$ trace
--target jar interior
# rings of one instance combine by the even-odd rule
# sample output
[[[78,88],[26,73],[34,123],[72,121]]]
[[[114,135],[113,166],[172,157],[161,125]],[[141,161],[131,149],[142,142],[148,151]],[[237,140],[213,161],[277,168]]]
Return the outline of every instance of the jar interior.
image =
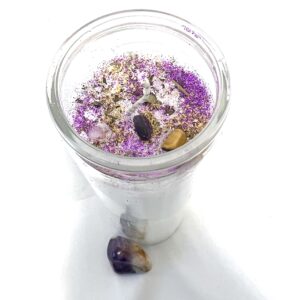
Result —
[[[186,33],[161,24],[141,23],[133,23],[119,24],[102,30],[95,28],[87,35],[83,35],[69,50],[66,54],[60,75],[59,82],[59,97],[61,106],[69,122],[71,121],[71,112],[76,95],[83,84],[93,77],[93,73],[97,70],[97,66],[103,61],[107,61],[117,56],[127,53],[134,53],[154,57],[174,58],[178,65],[184,66],[186,69],[197,72],[211,93],[213,107],[215,107],[215,102],[218,97],[218,90],[217,77],[214,71],[213,64],[210,59],[204,48]]]

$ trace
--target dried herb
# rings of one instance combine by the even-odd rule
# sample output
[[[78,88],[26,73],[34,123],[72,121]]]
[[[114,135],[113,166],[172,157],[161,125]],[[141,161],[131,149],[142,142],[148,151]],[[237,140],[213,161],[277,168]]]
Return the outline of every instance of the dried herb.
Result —
[[[152,93],[151,93],[148,98],[147,101],[148,102],[152,104],[155,104],[160,103],[157,99],[157,97]]]
[[[150,85],[153,85],[154,74],[153,76],[152,74],[149,78]]]
[[[184,94],[184,95],[189,96],[189,94],[179,83],[174,80],[173,81],[177,89]]]
[[[175,111],[175,110],[172,106],[168,105],[166,105],[164,109],[165,109],[165,113],[169,115],[172,115]]]
[[[93,106],[98,107],[98,108],[102,106],[101,102],[97,101],[95,101],[91,103]]]
[[[121,100],[120,96],[116,94],[116,95],[113,96],[113,101],[116,102],[120,101]]]

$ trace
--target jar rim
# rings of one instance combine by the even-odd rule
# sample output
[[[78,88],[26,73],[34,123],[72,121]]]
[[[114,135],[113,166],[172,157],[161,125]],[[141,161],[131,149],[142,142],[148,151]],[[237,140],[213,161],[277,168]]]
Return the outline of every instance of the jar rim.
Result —
[[[61,46],[58,51],[50,68],[47,80],[46,89],[47,100],[50,113],[61,135],[73,150],[81,157],[92,164],[103,168],[120,171],[141,173],[162,170],[171,168],[175,168],[191,160],[204,151],[210,144],[224,122],[228,110],[229,98],[230,80],[227,66],[223,54],[213,41],[200,29],[186,20],[171,14],[155,10],[148,10],[136,9],[120,11],[105,15],[95,19],[83,26],[71,35]],[[147,17],[160,18],[176,27],[176,31],[181,30],[183,34],[189,34],[189,38],[202,47],[213,63],[214,68],[218,81],[218,93],[213,113],[211,118],[202,131],[186,144],[172,151],[149,157],[132,157],[116,155],[102,150],[96,147],[84,140],[74,131],[65,114],[60,104],[59,94],[58,90],[61,67],[70,48],[72,47],[92,29],[104,23],[110,22],[122,18],[133,18],[142,15],[146,15]]]

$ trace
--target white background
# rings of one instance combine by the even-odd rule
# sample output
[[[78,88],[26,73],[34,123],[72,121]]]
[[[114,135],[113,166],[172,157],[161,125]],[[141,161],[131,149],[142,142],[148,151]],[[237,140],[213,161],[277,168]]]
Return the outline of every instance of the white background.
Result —
[[[87,300],[104,299],[149,300],[171,299],[240,300],[249,299],[300,300],[300,209],[299,200],[300,150],[299,141],[300,133],[299,60],[300,52],[299,33],[300,23],[298,1],[161,1],[61,1],[1,1],[0,8],[0,126],[1,131],[0,164],[0,299]],[[132,8],[149,8],[162,10],[181,16],[196,24],[214,38],[224,52],[231,73],[232,85],[231,108],[226,123],[213,148],[198,168],[197,181],[188,216],[179,231],[168,242],[147,249],[153,260],[153,270],[146,275],[119,277],[112,272],[105,254],[108,239],[114,234],[108,217],[102,206],[67,155],[63,144],[48,115],[45,96],[45,80],[53,55],[66,37],[79,27],[94,18],[112,11]]]

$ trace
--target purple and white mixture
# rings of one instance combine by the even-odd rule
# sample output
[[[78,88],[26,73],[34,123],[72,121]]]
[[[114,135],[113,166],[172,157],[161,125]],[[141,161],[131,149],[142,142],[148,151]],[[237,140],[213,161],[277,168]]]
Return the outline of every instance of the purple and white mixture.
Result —
[[[93,78],[83,85],[74,103],[74,109],[72,113],[72,126],[81,137],[104,151],[119,155],[137,157],[145,157],[157,155],[174,149],[182,145],[191,139],[203,129],[211,117],[213,110],[212,98],[208,89],[197,73],[180,66],[172,59],[147,57],[134,54],[127,54],[102,63],[94,74]]]

